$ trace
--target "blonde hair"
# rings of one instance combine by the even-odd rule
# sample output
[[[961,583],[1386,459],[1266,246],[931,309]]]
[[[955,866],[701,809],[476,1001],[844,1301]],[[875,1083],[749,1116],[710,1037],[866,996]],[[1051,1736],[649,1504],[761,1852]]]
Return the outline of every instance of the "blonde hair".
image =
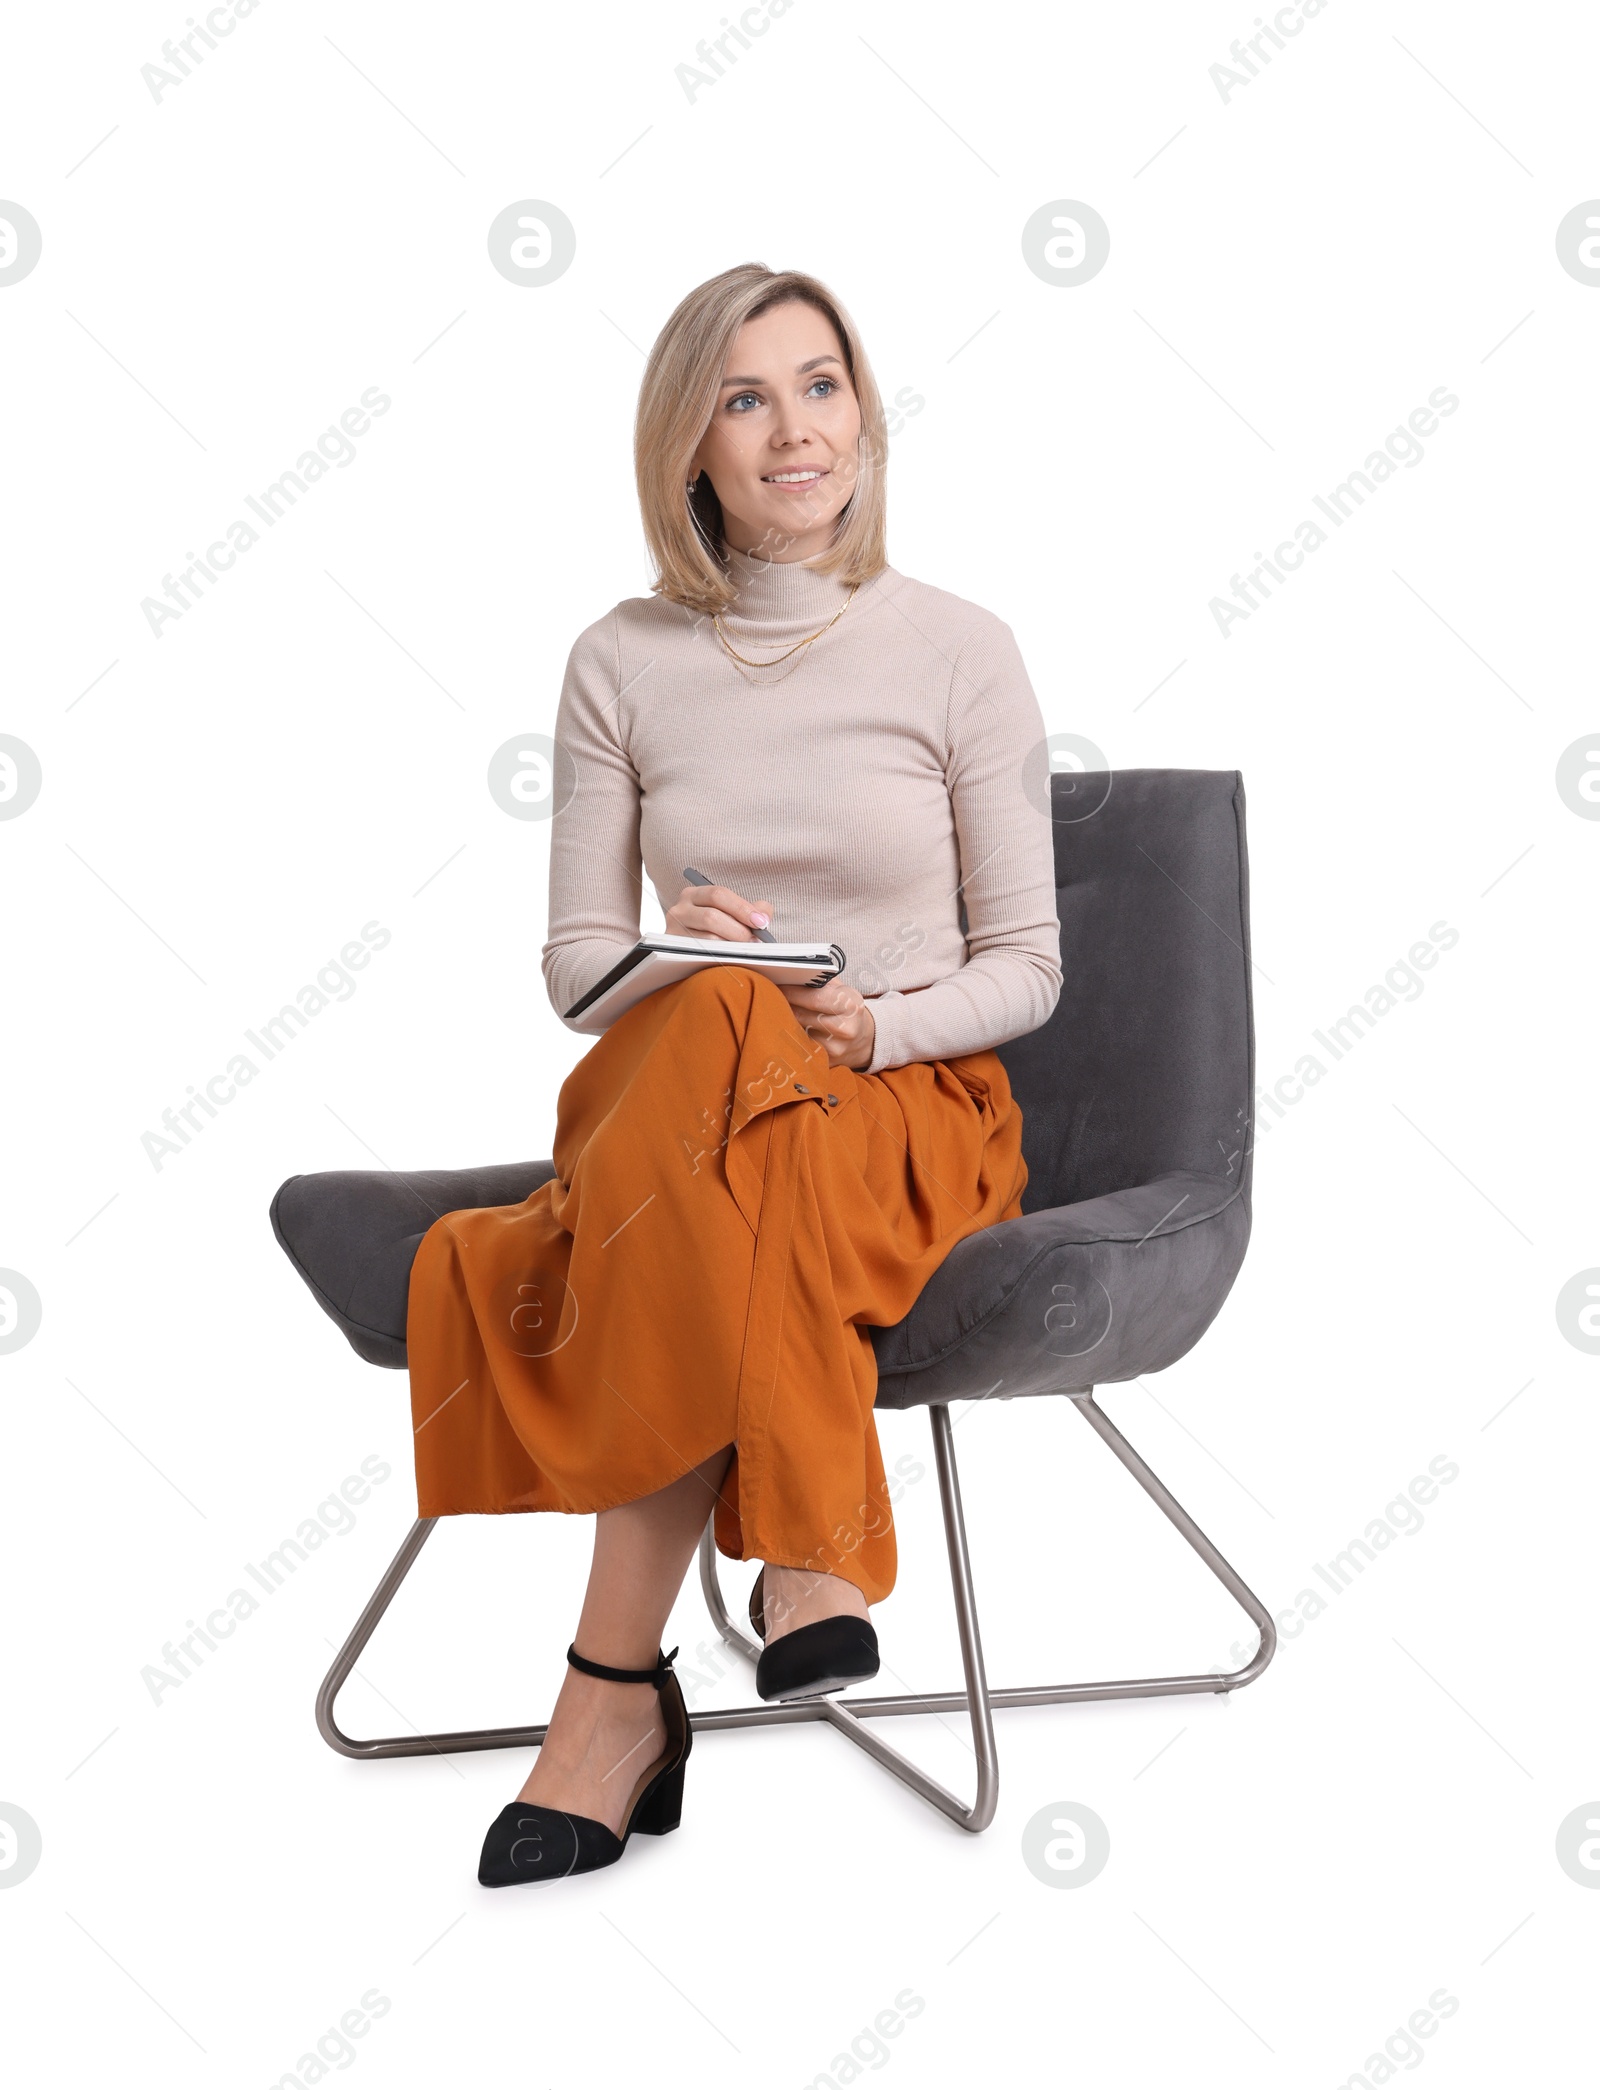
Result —
[[[669,317],[651,350],[640,391],[635,427],[635,468],[644,532],[657,575],[650,591],[698,612],[712,614],[733,603],[737,591],[727,575],[722,507],[704,471],[691,495],[685,488],[691,462],[713,416],[728,355],[743,324],[783,303],[804,302],[819,311],[835,328],[861,413],[856,482],[827,549],[807,564],[851,584],[869,580],[885,566],[886,428],[881,398],[858,332],[840,303],[816,278],[796,270],[775,272],[759,263],[745,263],[705,281],[689,292]]]

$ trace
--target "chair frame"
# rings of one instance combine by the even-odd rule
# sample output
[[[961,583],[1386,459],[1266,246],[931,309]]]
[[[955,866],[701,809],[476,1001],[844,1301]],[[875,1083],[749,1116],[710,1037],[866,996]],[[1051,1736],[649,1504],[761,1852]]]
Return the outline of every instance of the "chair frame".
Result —
[[[1251,1659],[1235,1671],[992,1689],[986,1676],[947,1402],[928,1406],[965,1681],[965,1690],[878,1696],[821,1698],[692,1713],[689,1720],[696,1732],[824,1720],[957,1826],[976,1834],[991,1824],[998,1800],[998,1763],[992,1715],[995,1708],[1205,1692],[1225,1694],[1255,1680],[1272,1660],[1277,1638],[1271,1614],[1095,1402],[1093,1389],[1066,1395],[1259,1628],[1260,1644]],[[335,1659],[316,1697],[316,1726],[331,1747],[349,1758],[370,1759],[515,1747],[542,1743],[548,1724],[358,1740],[343,1734],[334,1716],[335,1699],[437,1522],[430,1518],[416,1521]],[[866,1722],[883,1716],[964,1712],[969,1714],[976,1767],[975,1797],[966,1803],[869,1729]],[[711,1520],[700,1545],[700,1579],[710,1615],[724,1642],[754,1665],[760,1645],[729,1618],[718,1576]]]

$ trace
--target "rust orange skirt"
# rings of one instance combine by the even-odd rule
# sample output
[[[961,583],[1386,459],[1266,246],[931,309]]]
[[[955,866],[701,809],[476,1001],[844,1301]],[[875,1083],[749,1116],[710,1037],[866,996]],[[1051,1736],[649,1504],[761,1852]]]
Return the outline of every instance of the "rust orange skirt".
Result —
[[[1019,1214],[1026,1180],[1019,1109],[994,1051],[866,1074],[827,1064],[774,983],[745,968],[716,966],[652,995],[614,1022],[570,1073],[559,1093],[553,1179],[520,1204],[445,1214],[424,1235],[411,1273],[407,1327],[419,1516],[527,1511],[595,1512],[659,1490],[723,1447],[736,1447],[715,1508],[715,1544],[728,1557],[823,1569],[850,1579],[875,1603],[894,1587],[897,1551],[873,1411],[877,1374],[869,1327],[899,1322],[949,1250],[969,1234]]]

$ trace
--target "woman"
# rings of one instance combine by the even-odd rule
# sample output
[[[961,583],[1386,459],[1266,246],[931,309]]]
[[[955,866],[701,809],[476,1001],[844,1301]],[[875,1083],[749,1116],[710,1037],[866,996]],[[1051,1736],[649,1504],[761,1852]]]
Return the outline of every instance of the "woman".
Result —
[[[622,601],[573,645],[559,707],[545,982],[557,1013],[568,1010],[637,940],[643,862],[674,934],[754,943],[758,931],[840,943],[848,970],[821,988],[781,988],[746,966],[712,966],[635,1004],[580,1059],[559,1093],[553,1180],[521,1205],[447,1214],[423,1238],[411,1279],[408,1330],[420,1515],[548,1510],[597,1513],[592,1571],[547,1736],[521,1792],[490,1828],[478,1872],[486,1886],[546,1879],[615,1862],[631,1835],[676,1827],[691,1731],[660,1635],[709,1514],[722,1553],[765,1563],[751,1595],[763,1699],[812,1696],[876,1674],[879,1653],[868,1611],[895,1583],[894,1532],[874,1421],[873,1326],[895,1324],[957,1241],[1022,1210],[1021,1118],[993,1047],[1046,1021],[1061,985],[1050,822],[1022,785],[1043,721],[1008,626],[980,608],[899,574],[884,559],[885,416],[852,322],[814,277],[745,264],[707,281],[676,309],[650,354],[636,422],[636,467],[646,535],[658,572],[651,597]]]

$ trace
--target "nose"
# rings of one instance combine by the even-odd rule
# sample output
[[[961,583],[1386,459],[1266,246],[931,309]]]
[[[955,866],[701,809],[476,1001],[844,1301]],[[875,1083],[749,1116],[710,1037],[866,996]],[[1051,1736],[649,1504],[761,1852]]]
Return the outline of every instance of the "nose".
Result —
[[[773,431],[772,442],[776,448],[787,448],[800,444],[809,444],[815,439],[804,401],[792,402]]]

